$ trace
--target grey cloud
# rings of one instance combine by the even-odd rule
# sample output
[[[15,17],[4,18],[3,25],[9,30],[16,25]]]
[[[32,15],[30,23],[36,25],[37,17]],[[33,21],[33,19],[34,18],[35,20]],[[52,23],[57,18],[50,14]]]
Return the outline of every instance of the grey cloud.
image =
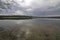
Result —
[[[0,0],[0,14],[15,14],[16,11],[23,11],[25,9],[19,5],[19,4],[12,0],[9,4],[9,2],[5,2]]]
[[[26,6],[25,5],[21,6],[21,4],[17,3],[16,0],[14,1],[4,2],[0,0],[0,13],[3,14],[1,13],[6,14],[14,14],[19,11],[23,14],[30,15],[60,15],[60,0],[33,0],[30,5]],[[28,1],[29,0],[27,0],[27,1]],[[23,7],[24,6],[26,7]]]
[[[39,3],[41,4],[37,3],[34,3],[32,7],[33,7],[32,10],[33,8],[32,15],[60,15],[60,0],[51,0],[52,2],[53,3],[48,3],[51,1],[49,0],[45,0],[44,3]],[[39,2],[40,2],[40,1],[39,0]]]

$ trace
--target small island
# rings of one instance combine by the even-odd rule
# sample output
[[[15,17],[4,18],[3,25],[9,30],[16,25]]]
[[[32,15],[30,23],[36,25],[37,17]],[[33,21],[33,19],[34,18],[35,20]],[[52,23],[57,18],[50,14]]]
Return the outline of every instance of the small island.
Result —
[[[22,15],[0,15],[0,20],[3,19],[10,19],[8,20],[13,19],[32,19],[33,17],[34,16],[30,16]]]

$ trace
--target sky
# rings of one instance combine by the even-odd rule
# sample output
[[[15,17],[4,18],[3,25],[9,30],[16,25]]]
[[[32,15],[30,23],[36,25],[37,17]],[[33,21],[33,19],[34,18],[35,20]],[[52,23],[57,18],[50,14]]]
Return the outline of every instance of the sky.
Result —
[[[34,15],[38,16],[43,15],[60,15],[60,0],[0,0],[0,14],[7,14],[11,15],[9,14],[14,15],[30,15],[34,16]]]

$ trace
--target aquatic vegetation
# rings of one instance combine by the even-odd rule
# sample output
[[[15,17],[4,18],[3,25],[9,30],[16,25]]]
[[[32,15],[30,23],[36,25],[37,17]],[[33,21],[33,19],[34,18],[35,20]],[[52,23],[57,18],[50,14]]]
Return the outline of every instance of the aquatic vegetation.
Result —
[[[39,19],[38,20],[32,19],[31,20],[24,20],[22,24],[20,20],[19,21],[17,20],[19,23],[17,24],[17,22],[15,22],[14,20],[13,21],[12,20],[11,21],[6,21],[6,22],[3,21],[2,22],[0,20],[1,24],[0,24],[0,40],[60,40],[60,24],[58,23],[57,22],[60,22],[55,20],[55,21],[53,20],[53,21],[50,20],[50,21],[45,20],[45,21],[41,19],[39,20]],[[2,25],[3,23],[4,25]],[[7,27],[9,27],[8,29]],[[13,22],[14,21],[14,23]],[[6,26],[8,26],[6,27]],[[54,22],[53,22],[54,21]],[[55,21],[56,21],[56,22]],[[6,24],[5,24],[6,23]],[[12,23],[12,24],[11,23]],[[15,23],[15,24],[14,24]],[[21,24],[20,23],[21,23]],[[7,24],[8,24],[8,25]],[[11,26],[10,26],[11,25]]]

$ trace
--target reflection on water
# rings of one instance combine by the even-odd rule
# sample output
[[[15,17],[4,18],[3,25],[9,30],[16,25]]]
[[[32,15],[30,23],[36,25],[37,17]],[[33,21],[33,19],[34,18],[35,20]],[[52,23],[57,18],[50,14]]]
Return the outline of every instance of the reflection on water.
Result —
[[[43,18],[45,19],[41,18],[40,19],[36,19],[22,20],[0,20],[0,40],[60,40],[60,19],[53,19]]]

